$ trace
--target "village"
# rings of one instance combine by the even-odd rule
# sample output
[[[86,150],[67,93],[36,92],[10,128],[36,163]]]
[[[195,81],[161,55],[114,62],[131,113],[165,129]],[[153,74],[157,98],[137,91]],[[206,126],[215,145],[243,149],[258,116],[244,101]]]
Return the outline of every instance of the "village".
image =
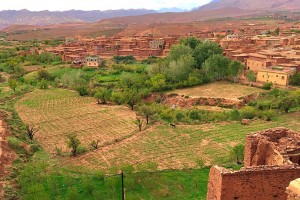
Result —
[[[292,27],[286,26],[282,30],[278,28],[272,30],[268,30],[254,24],[249,24],[250,28],[242,30],[229,30],[201,31],[191,32],[186,35],[170,35],[165,37],[154,34],[148,33],[141,36],[139,35],[129,37],[125,36],[103,37],[90,38],[82,36],[78,36],[71,38],[66,38],[65,43],[57,47],[50,47],[38,50],[39,54],[44,51],[53,53],[61,56],[63,61],[70,62],[74,68],[79,68],[85,65],[98,68],[101,64],[101,60],[107,59],[111,59],[115,56],[132,56],[137,60],[143,60],[150,57],[161,58],[165,58],[169,53],[172,46],[179,43],[182,38],[193,37],[203,40],[208,40],[216,42],[224,49],[224,55],[231,59],[239,61],[246,65],[246,71],[252,70],[256,75],[256,82],[260,85],[259,83],[266,83],[271,82],[275,85],[282,86],[288,86],[291,77],[300,71],[300,34],[294,31]]]

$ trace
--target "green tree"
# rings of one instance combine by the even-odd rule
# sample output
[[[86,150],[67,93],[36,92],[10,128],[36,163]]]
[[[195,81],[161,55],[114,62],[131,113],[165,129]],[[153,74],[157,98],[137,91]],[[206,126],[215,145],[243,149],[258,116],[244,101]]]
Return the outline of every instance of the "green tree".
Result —
[[[77,155],[79,146],[81,142],[80,141],[75,133],[70,133],[72,134],[68,134],[67,138],[68,138],[67,144],[70,149],[71,147],[71,152],[72,156],[76,157]]]
[[[170,50],[170,52],[167,58],[170,61],[176,61],[182,57],[183,56],[188,56],[192,55],[192,49],[189,47],[182,44],[178,44],[180,45],[173,45]]]
[[[189,75],[193,70],[193,66],[195,65],[195,61],[191,55],[183,55],[185,56],[181,56],[177,61],[171,61],[169,66],[165,73],[165,75],[167,78],[167,80],[172,81],[170,82],[176,83],[184,81],[188,79]]]
[[[163,91],[163,90],[167,88],[166,79],[164,75],[162,74],[156,74],[156,75],[150,78],[147,82],[147,83],[151,88],[152,91],[157,92]]]
[[[223,52],[222,48],[215,42],[205,41],[205,42],[198,44],[194,51],[193,52],[193,57],[194,57],[196,62],[196,66],[197,68],[201,68],[203,64],[206,60],[207,59],[212,56],[216,54],[217,54],[221,55]]]
[[[291,94],[288,95],[284,97],[279,101],[279,105],[278,106],[279,108],[284,110],[286,114],[287,113],[288,113],[290,108],[295,107],[293,106],[297,106],[298,102],[297,104],[297,100],[296,96],[295,96]]]
[[[145,104],[141,106],[140,105],[139,110],[141,113],[146,119],[146,124],[150,124],[149,123],[150,118],[153,113],[153,110],[151,106]]]
[[[249,83],[250,86],[252,86],[252,83],[256,81],[256,74],[251,70],[249,70],[246,75],[246,78]]]
[[[138,126],[140,132],[141,130],[142,132],[143,120],[139,118],[138,118],[133,122]]]
[[[191,48],[191,49],[195,49],[201,42],[200,40],[194,37],[187,37],[189,38],[184,38],[180,40],[180,44],[182,44]]]
[[[234,146],[231,150],[230,153],[233,160],[238,164],[242,164],[242,163],[244,159],[244,152],[245,148],[244,145],[239,144],[239,145]]]
[[[16,89],[18,85],[18,82],[14,79],[10,79],[8,82],[9,87],[15,92],[16,92]]]
[[[130,89],[123,91],[121,95],[121,102],[127,104],[131,107],[132,110],[134,110],[134,106],[141,100],[141,95],[135,90]]]
[[[239,76],[243,73],[245,69],[245,65],[244,65],[238,61],[231,61],[228,67],[228,74],[230,78],[233,78],[234,82],[236,82]]]
[[[296,73],[293,77],[292,75],[291,82],[291,84],[296,86],[300,86],[300,73]]]
[[[106,104],[109,100],[111,96],[111,90],[110,90],[106,88],[99,88],[95,94],[94,95],[94,96],[97,100],[99,105],[100,104]]]
[[[227,58],[222,55],[216,54],[217,55],[213,55],[207,59],[203,65],[203,69],[211,81],[224,79],[225,78],[227,77],[228,67],[230,62],[228,58]]]

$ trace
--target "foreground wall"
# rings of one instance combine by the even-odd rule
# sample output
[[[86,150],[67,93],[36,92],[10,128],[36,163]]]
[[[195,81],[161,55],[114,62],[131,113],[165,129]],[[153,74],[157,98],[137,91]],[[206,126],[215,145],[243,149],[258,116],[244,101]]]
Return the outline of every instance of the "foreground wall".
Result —
[[[286,188],[289,186],[290,182],[300,177],[300,168],[295,166],[269,167],[264,166],[258,167],[246,168],[236,172],[230,171],[221,167],[216,166],[211,168],[209,180],[208,189],[207,199],[210,200],[287,200]]]

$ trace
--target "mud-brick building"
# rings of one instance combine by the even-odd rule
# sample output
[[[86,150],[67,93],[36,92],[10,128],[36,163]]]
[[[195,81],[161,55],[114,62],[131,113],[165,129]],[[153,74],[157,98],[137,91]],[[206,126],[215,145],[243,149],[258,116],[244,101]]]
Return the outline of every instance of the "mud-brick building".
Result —
[[[285,86],[289,85],[291,78],[296,72],[296,70],[295,68],[291,68],[285,67],[275,66],[277,67],[272,67],[264,69],[260,69],[257,74],[257,82],[267,83],[270,82],[274,84],[275,85]]]
[[[240,171],[235,171],[216,166],[212,167],[210,172],[209,179],[207,199],[210,200],[282,200],[293,199],[291,197],[295,196],[294,191],[287,189],[291,183],[293,181],[300,177],[300,134],[284,128],[277,128],[268,130],[247,136],[245,150],[244,166]]]

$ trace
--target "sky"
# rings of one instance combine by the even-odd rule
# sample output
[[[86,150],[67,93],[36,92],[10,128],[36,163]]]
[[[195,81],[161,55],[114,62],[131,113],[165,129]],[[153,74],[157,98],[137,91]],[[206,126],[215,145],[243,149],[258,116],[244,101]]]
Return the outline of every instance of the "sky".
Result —
[[[33,11],[48,10],[53,11],[72,10],[70,9],[81,10],[99,10],[132,9],[144,8],[147,9],[153,9],[157,10],[161,8],[170,8],[177,7],[183,9],[189,9],[197,7],[206,4],[212,0],[0,0],[0,10],[16,10],[27,9]]]

